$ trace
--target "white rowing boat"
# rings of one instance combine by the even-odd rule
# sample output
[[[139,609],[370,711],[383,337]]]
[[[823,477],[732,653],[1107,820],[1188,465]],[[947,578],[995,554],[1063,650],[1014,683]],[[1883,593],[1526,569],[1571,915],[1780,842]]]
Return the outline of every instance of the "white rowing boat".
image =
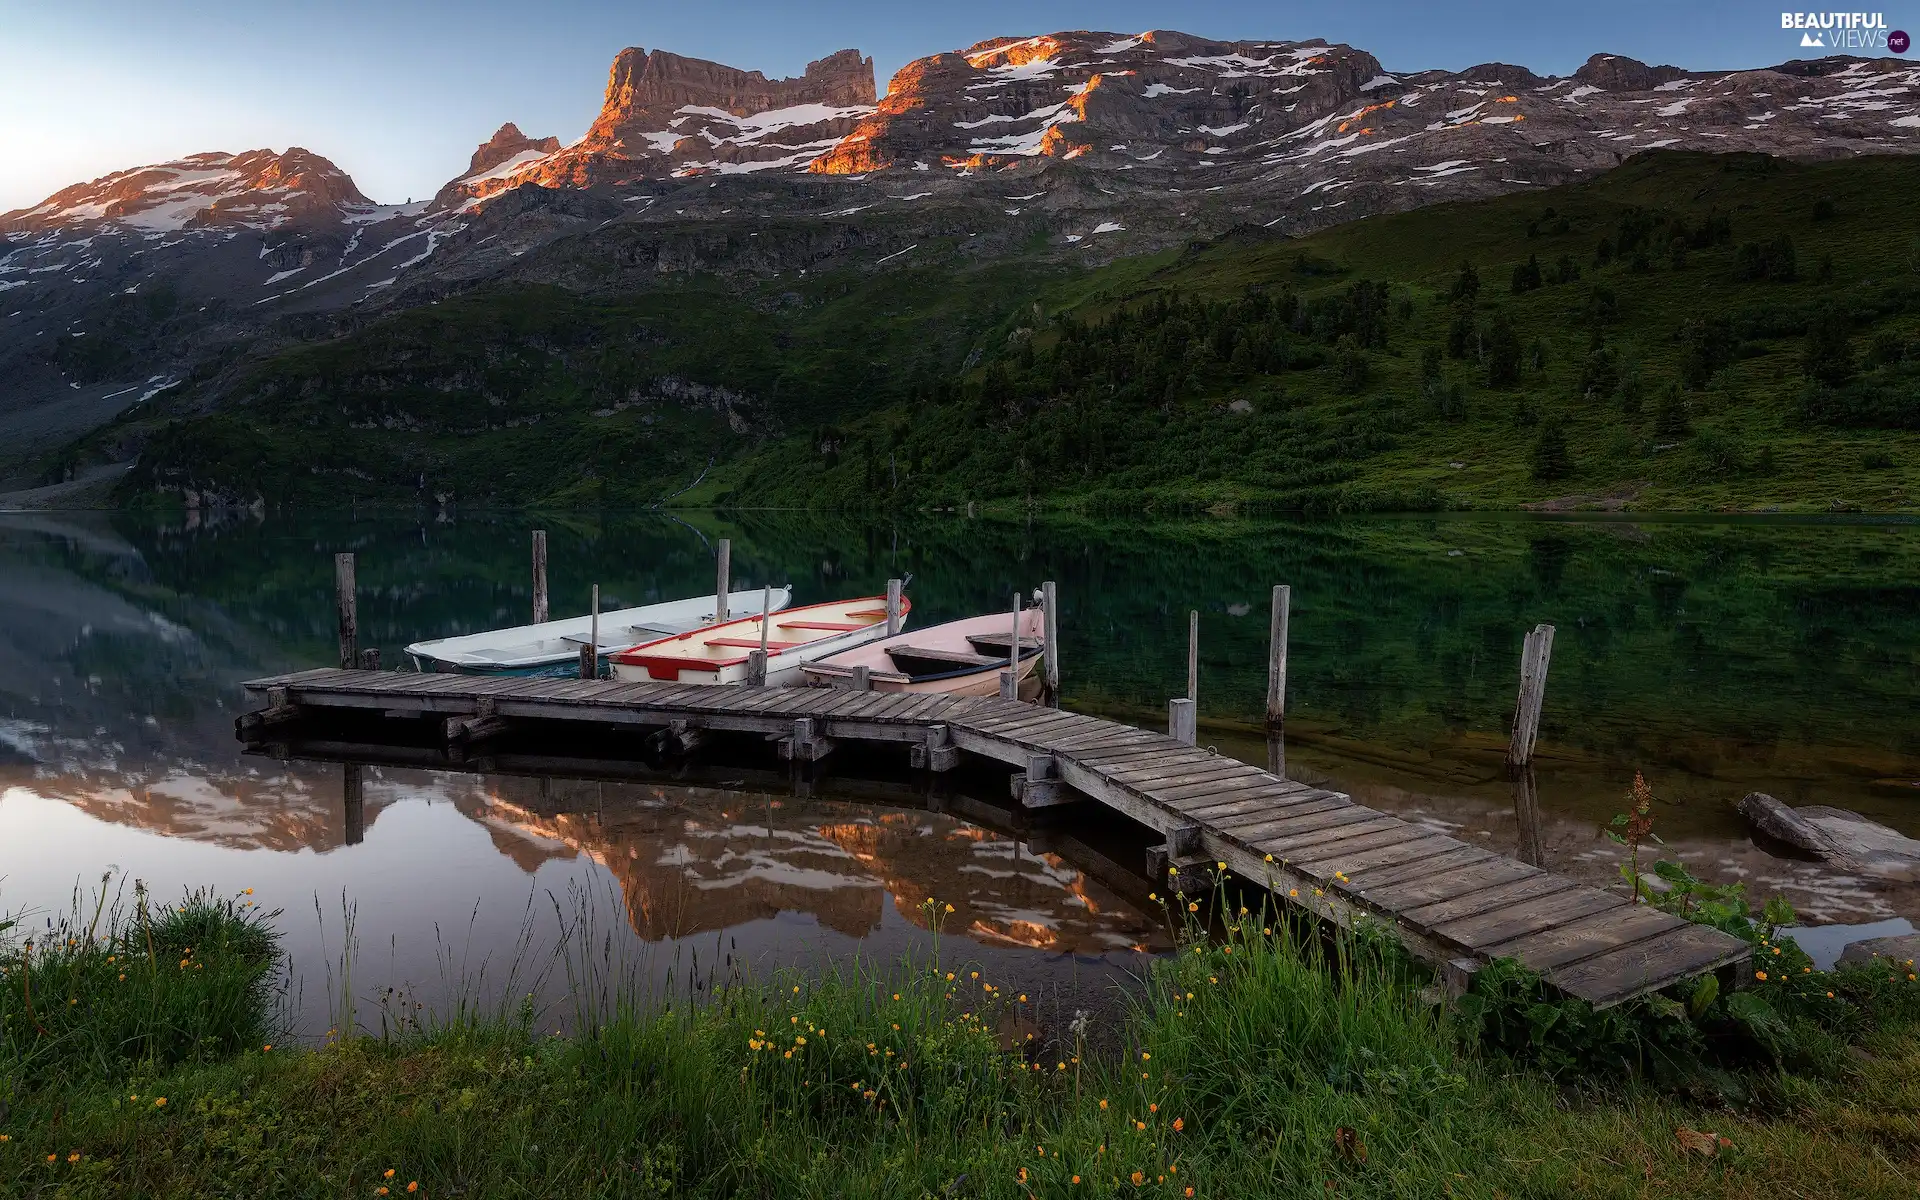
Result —
[[[759,613],[639,645],[609,656],[614,677],[631,682],[657,681],[693,684],[739,684],[747,682],[749,654],[764,647],[768,655],[766,681],[771,687],[803,683],[802,668],[808,663],[887,636],[887,599],[883,596],[858,598],[797,607],[771,614],[764,623]],[[903,596],[899,619],[903,628],[912,605]]]
[[[577,674],[581,650],[593,638],[593,616],[584,616],[413,643],[405,651],[421,672],[535,676]],[[631,647],[713,624],[716,600],[710,595],[599,613],[597,653],[603,664],[608,656]],[[764,601],[772,612],[784,611],[791,601],[790,587],[731,592],[727,600],[728,613],[759,612]]]
[[[982,696],[1000,695],[1000,676],[1012,664],[1013,617],[1005,613],[962,619],[872,642],[805,665],[805,681],[816,686],[847,687],[857,666],[868,667],[870,688],[876,691]],[[1017,674],[1023,697],[1038,693],[1039,681],[1032,678],[1043,652],[1044,611],[1035,607],[1021,612]]]

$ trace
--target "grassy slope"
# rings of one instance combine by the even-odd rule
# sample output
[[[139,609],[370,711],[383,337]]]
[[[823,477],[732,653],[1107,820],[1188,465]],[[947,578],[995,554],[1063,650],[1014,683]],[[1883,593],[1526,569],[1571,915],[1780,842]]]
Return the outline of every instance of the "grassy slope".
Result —
[[[1686,398],[1696,428],[1717,431],[1747,462],[1739,467],[1695,453],[1685,437],[1656,437],[1652,420],[1657,393],[1678,376],[1682,327],[1690,317],[1778,315],[1789,326],[1831,303],[1856,304],[1894,292],[1906,310],[1853,331],[1856,354],[1874,332],[1914,345],[1920,338],[1911,295],[1920,282],[1909,259],[1920,220],[1899,198],[1920,186],[1920,161],[1882,157],[1811,166],[1657,152],[1589,183],[1483,202],[1449,204],[1346,224],[1296,242],[1233,235],[1200,252],[1127,261],[1049,289],[1045,310],[1095,320],[1124,304],[1167,291],[1222,301],[1256,287],[1296,286],[1306,299],[1342,291],[1358,278],[1389,282],[1416,301],[1410,318],[1392,320],[1386,351],[1372,354],[1372,381],[1357,396],[1342,392],[1331,367],[1262,377],[1204,368],[1196,392],[1177,405],[1127,414],[1126,432],[1147,448],[1128,462],[1091,472],[1073,447],[1024,472],[1051,433],[1047,411],[981,423],[934,405],[896,416],[908,433],[885,451],[928,472],[903,487],[900,503],[948,504],[1021,490],[1136,506],[1149,500],[1203,506],[1249,501],[1298,506],[1303,496],[1285,472],[1302,467],[1270,452],[1314,425],[1307,466],[1341,450],[1338,433],[1388,429],[1395,447],[1354,457],[1349,486],[1306,498],[1310,507],[1375,508],[1416,504],[1508,509],[1557,497],[1614,494],[1640,509],[1711,510],[1768,507],[1912,512],[1920,495],[1920,432],[1809,427],[1794,412],[1802,384],[1799,331],[1743,343],[1734,362]],[[1523,346],[1545,345],[1545,370],[1524,370],[1517,388],[1488,389],[1476,364],[1447,360],[1446,377],[1466,388],[1466,417],[1446,420],[1419,401],[1419,350],[1442,343],[1451,314],[1445,293],[1463,260],[1474,263],[1482,281],[1478,315],[1508,314]],[[828,464],[809,446],[787,443],[741,461],[688,498],[800,503],[815,495],[850,504],[868,487],[854,452]],[[1690,254],[1684,269],[1672,269],[1662,247],[1644,275],[1620,261],[1595,269],[1594,246],[1634,206],[1695,221],[1716,210],[1733,216],[1733,244]],[[1575,398],[1591,326],[1585,311],[1595,283],[1617,293],[1621,317],[1606,329],[1609,345],[1639,357],[1648,395],[1639,420],[1627,420],[1616,401]],[[1795,237],[1801,278],[1791,283],[1737,281],[1734,265],[1740,243]],[[1522,406],[1564,424],[1575,472],[1550,484],[1530,477],[1535,425],[1515,420]],[[1515,296],[1507,291],[1512,268],[1532,254],[1548,268],[1564,253],[1582,267],[1583,279]],[[1346,268],[1336,276],[1300,276],[1293,267],[1301,254]],[[1835,201],[1834,216],[1816,222],[1813,207],[1822,196]],[[1867,451],[1879,452],[1893,465],[1862,468]],[[1817,279],[1820,257],[1832,255],[1832,281]],[[1540,216],[1548,207],[1567,220],[1566,233]],[[1019,311],[1002,328],[1009,333],[1032,318]],[[1254,410],[1243,416],[1224,407],[1241,398]]]
[[[1839,508],[1912,512],[1920,493],[1920,431],[1809,426],[1795,415],[1805,321],[1831,303],[1856,308],[1854,351],[1881,334],[1920,357],[1920,278],[1909,259],[1920,219],[1901,199],[1920,190],[1920,159],[1868,158],[1816,165],[1656,152],[1585,184],[1352,222],[1297,241],[1245,230],[1206,245],[1074,271],[1025,255],[979,264],[940,241],[921,248],[910,270],[844,270],[747,282],[664,277],[651,291],[593,298],[544,287],[489,288],[273,358],[232,389],[213,415],[195,414],[207,396],[182,389],[168,414],[144,415],[91,441],[152,436],[128,493],[171,485],[313,506],[350,500],[632,504],[675,494],[716,454],[721,466],[676,502],[848,507],[941,505],[1035,496],[1100,508],[1243,505],[1329,510],[1516,506],[1561,497],[1609,497],[1641,509]],[[1365,279],[1390,285],[1391,312],[1365,388],[1343,391],[1332,364],[1255,375],[1193,352],[1182,359],[1180,394],[1106,405],[1098,455],[1087,453],[1088,416],[1069,379],[1022,380],[1018,341],[1027,336],[1044,366],[1063,312],[1084,323],[1169,293],[1215,301],[1291,286],[1310,304]],[[1420,350],[1443,342],[1452,315],[1445,293],[1461,261],[1473,261],[1482,281],[1476,318],[1509,317],[1523,345],[1546,353],[1512,388],[1490,389],[1478,362],[1446,359],[1443,374],[1465,392],[1465,414],[1446,418],[1420,397]],[[1732,216],[1732,243],[1694,252],[1675,270],[1657,234],[1649,272],[1593,264],[1595,244],[1635,207],[1695,222],[1714,210]],[[1700,439],[1657,433],[1652,415],[1662,389],[1678,376],[1683,324],[1700,315],[1723,315],[1747,333],[1732,362],[1685,399]],[[1612,398],[1577,399],[1595,284],[1619,297],[1607,343],[1641,362],[1646,408],[1630,420]],[[1798,282],[1739,282],[1737,248],[1785,233],[1799,246]],[[646,397],[665,376],[743,392],[731,430],[715,406]],[[1540,419],[1565,428],[1573,474],[1543,483],[1529,470]],[[1564,253],[1581,265],[1584,279],[1511,296],[1510,271],[1532,254],[1548,268]],[[1309,336],[1294,341],[1310,363],[1327,364],[1332,347]],[[1820,197],[1835,202],[1831,217],[1813,218]],[[1301,254],[1328,269],[1297,272]]]
[[[541,284],[493,287],[394,316],[349,336],[288,351],[248,370],[211,415],[197,412],[203,397],[183,392],[169,413],[133,418],[68,451],[83,458],[93,445],[135,436],[151,439],[121,498],[162,486],[211,488],[244,498],[318,506],[365,500],[634,505],[655,502],[697,478],[711,455],[725,456],[779,431],[807,427],[820,411],[857,412],[902,398],[910,381],[964,357],[969,339],[1030,289],[1035,273],[1016,264],[971,264],[943,256],[940,265],[854,278],[775,279],[740,290],[715,278],[667,278],[650,291],[590,297]],[[724,388],[746,398],[725,406],[714,398],[662,395],[681,382]]]

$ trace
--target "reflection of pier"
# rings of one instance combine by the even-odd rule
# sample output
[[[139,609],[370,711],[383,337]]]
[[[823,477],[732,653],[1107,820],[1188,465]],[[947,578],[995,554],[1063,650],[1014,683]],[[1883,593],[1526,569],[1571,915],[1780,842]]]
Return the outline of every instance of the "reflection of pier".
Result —
[[[1244,880],[1264,882],[1282,900],[1346,926],[1368,919],[1384,922],[1414,953],[1436,964],[1454,985],[1493,957],[1517,957],[1569,994],[1606,1006],[1747,958],[1746,943],[1360,805],[1342,794],[1309,787],[1162,735],[1095,718],[1005,700],[838,690],[707,687],[611,681],[465,677],[322,669],[249,682],[246,688],[268,704],[237,722],[242,736],[257,742],[330,721],[352,720],[419,730],[425,717],[457,738],[484,717],[490,733],[534,726],[745,733],[780,738],[782,754],[797,763],[826,756],[837,742],[874,743],[908,749],[915,765],[945,770],[963,753],[1016,766],[1015,791],[1032,807],[1090,798],[1164,836],[1167,860],[1193,877],[1217,860]]]
[[[809,914],[827,929],[858,939],[878,931],[888,907],[905,923],[926,928],[925,899],[955,905],[943,927],[988,945],[1091,957],[1168,949],[1166,933],[1141,911],[1147,882],[1071,836],[1028,829],[1019,812],[940,785],[930,788],[913,781],[834,776],[823,799],[800,794],[789,772],[747,769],[659,771],[628,761],[546,755],[490,757],[463,765],[482,772],[461,809],[500,838],[548,845],[551,853],[590,856],[618,879],[634,932],[649,942],[729,928],[791,912]],[[452,764],[428,748],[335,741],[297,741],[273,748],[305,760],[339,760],[344,781],[381,768],[445,770]]]

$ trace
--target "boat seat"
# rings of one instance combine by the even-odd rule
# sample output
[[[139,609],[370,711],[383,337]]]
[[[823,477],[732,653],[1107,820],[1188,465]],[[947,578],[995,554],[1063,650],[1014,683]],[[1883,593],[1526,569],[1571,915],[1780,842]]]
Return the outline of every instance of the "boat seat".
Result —
[[[903,645],[888,648],[887,654],[897,667],[911,675],[943,673],[966,668],[982,668],[1005,664],[1005,658],[941,649]]]
[[[831,678],[839,679],[852,677],[853,671],[852,667],[829,664],[813,663],[802,666],[803,673],[810,677]],[[912,676],[904,672],[874,670],[869,673],[872,680],[900,683],[912,682]]]
[[[632,625],[623,627],[606,627],[601,630],[599,648],[628,646],[651,637],[665,637],[674,635],[684,630],[659,626]],[[558,640],[576,646],[583,646],[589,643],[591,635],[562,634]]]
[[[872,623],[851,623],[801,620],[803,621],[777,622],[775,628],[840,632],[853,631],[870,628]]]
[[[977,651],[996,654],[1001,661],[1005,661],[1009,653],[1011,639],[1010,634],[981,634],[971,636],[967,639],[970,645]],[[1020,646],[1023,653],[1039,649],[1043,643],[1037,638],[1023,636],[1020,640]]]
[[[714,647],[756,650],[762,646],[758,638],[717,638],[705,640],[704,645]],[[768,651],[781,651],[808,644],[804,642],[769,640],[766,644]]]

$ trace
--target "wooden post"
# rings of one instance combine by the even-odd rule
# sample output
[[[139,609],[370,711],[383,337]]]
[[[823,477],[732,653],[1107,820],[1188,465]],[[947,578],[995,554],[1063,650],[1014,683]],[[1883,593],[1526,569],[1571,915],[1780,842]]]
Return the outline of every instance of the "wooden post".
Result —
[[[339,668],[350,670],[357,666],[357,593],[355,569],[355,556],[352,552],[336,553],[336,593],[338,617]]]
[[[1020,698],[1020,594],[1017,590],[1014,594],[1014,636],[1006,645],[1006,673],[1014,677],[1014,695]]]
[[[1003,671],[999,673],[1000,699],[1013,700],[1018,698],[1017,676],[1012,671]]]
[[[769,654],[770,602],[771,585],[763,585],[763,602],[759,630],[759,648],[757,652],[749,652],[747,672],[747,683],[751,686],[765,686],[767,682]]]
[[[1197,702],[1198,652],[1199,615],[1196,609],[1190,612],[1189,633],[1189,643],[1187,661],[1187,681],[1186,700]]]
[[[547,578],[547,534],[545,530],[533,530],[532,535],[532,564],[533,582],[532,621],[537,624],[547,622],[549,618],[548,583]]]
[[[1290,586],[1277,584],[1272,590],[1272,604],[1270,625],[1269,674],[1266,709],[1266,727],[1276,731],[1284,729],[1290,598]]]
[[[871,675],[871,667],[863,664],[852,667],[850,682],[851,690],[858,692],[867,692],[872,690]]]
[[[902,601],[903,587],[901,579],[888,579],[886,609],[887,615],[887,637],[896,636],[901,630]]]
[[[582,648],[580,675],[582,679],[598,679],[599,615],[600,609],[599,590],[597,583],[591,588],[591,607],[590,642]]]
[[[1049,706],[1059,708],[1060,671],[1059,662],[1057,604],[1057,591],[1055,581],[1045,581],[1042,586],[1043,622],[1043,658],[1044,684]]]
[[[1510,744],[1506,762],[1510,770],[1525,769],[1530,763],[1537,738],[1554,633],[1553,625],[1539,624],[1526,636],[1523,646],[1520,685]]]
[[[717,561],[717,587],[715,613],[715,623],[722,622],[729,618],[728,599],[730,592],[730,539],[723,538],[718,540]]]
[[[361,652],[360,668],[368,671],[376,671],[380,670],[381,654],[379,648],[370,648]]]
[[[1176,740],[1188,745],[1196,745],[1197,735],[1195,713],[1196,708],[1195,701],[1190,698],[1169,700],[1168,705],[1169,734]]]

